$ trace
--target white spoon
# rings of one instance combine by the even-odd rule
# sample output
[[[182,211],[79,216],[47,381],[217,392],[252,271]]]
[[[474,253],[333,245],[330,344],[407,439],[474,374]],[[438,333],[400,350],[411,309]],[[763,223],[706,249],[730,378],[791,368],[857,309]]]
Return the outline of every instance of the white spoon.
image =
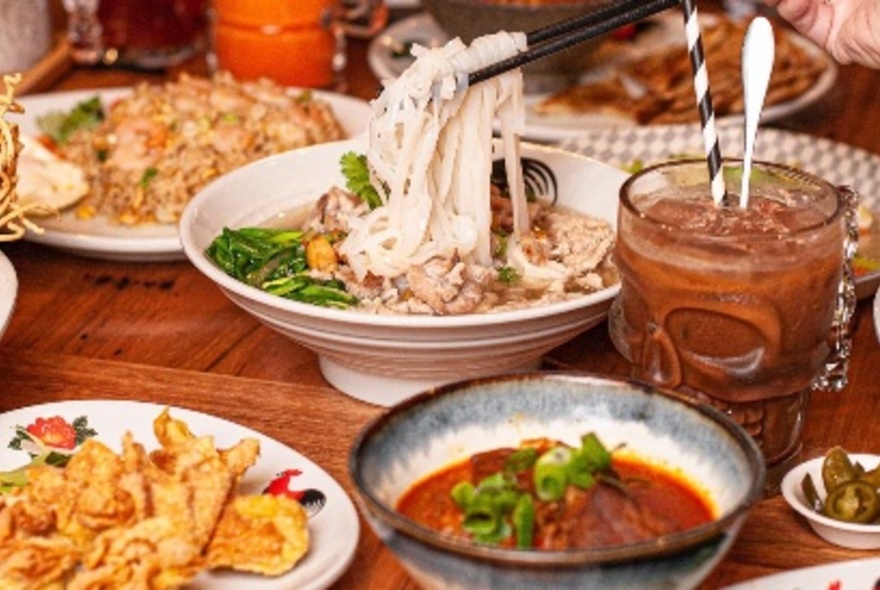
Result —
[[[747,208],[749,201],[749,183],[755,142],[764,102],[774,62],[775,50],[773,30],[768,20],[763,17],[757,17],[751,22],[745,36],[742,51],[742,73],[744,97],[744,140],[743,165],[740,207]]]

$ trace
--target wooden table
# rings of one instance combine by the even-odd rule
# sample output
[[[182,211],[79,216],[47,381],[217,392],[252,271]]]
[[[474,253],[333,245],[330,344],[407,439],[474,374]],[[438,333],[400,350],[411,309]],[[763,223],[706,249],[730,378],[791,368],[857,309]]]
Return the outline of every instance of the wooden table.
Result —
[[[155,263],[122,263],[81,258],[25,242],[2,245],[2,251],[12,260],[20,283],[17,305],[0,346],[0,412],[51,401],[83,399],[131,399],[184,407],[216,415],[260,431],[308,455],[353,492],[346,467],[347,452],[357,432],[382,410],[341,395],[321,377],[314,354],[267,328],[229,302],[214,285],[187,262]],[[873,327],[869,299],[858,305],[850,384],[842,393],[813,396],[804,435],[806,453],[815,454],[837,443],[854,452],[880,452],[880,391],[877,386],[880,351]],[[762,501],[752,513],[732,551],[704,586],[711,588],[789,569],[870,555],[825,545],[777,496]],[[844,67],[832,92],[815,106],[780,123],[787,128],[843,141],[879,153],[880,73],[857,67]],[[412,581],[364,523],[354,562],[336,588],[415,588]],[[626,376],[627,366],[610,343],[603,323],[549,354],[545,366]],[[163,76],[115,70],[75,69],[55,83],[55,90],[125,85],[144,79],[159,81]],[[366,42],[352,42],[348,92],[367,99],[375,95],[378,85],[366,66]],[[204,64],[197,60],[181,68],[204,73]]]

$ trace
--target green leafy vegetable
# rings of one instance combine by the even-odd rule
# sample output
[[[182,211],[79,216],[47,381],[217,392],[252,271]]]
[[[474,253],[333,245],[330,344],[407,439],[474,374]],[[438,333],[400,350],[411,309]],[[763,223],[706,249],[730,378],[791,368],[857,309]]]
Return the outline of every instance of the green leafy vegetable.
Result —
[[[270,293],[297,301],[334,308],[347,308],[357,303],[357,298],[346,292],[344,284],[340,281],[315,279],[309,275],[305,249],[306,237],[302,231],[283,229],[250,227],[236,230],[225,228],[206,250],[206,254],[229,276]]]
[[[99,96],[78,103],[70,112],[54,111],[37,118],[37,124],[41,131],[52,138],[57,144],[65,144],[75,132],[81,129],[91,129],[96,127],[106,118]]]
[[[374,209],[382,204],[381,197],[371,182],[369,168],[366,155],[347,152],[342,157],[340,161],[342,173],[346,179],[346,185],[348,189],[357,195],[373,209]]]
[[[496,239],[494,240],[496,244],[495,248],[492,254],[493,258],[502,258],[506,257],[509,243],[509,239],[508,235],[497,231],[493,232]]]

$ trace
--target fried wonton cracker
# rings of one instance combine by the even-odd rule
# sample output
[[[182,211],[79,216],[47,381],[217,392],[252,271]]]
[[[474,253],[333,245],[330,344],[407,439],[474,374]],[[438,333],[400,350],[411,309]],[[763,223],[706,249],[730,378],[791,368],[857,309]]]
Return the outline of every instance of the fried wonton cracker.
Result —
[[[90,438],[63,468],[41,465],[28,470],[28,485],[9,496],[0,496],[0,590],[62,587],[72,589],[142,588],[156,590],[180,587],[206,568],[224,567],[276,576],[292,568],[308,549],[309,541],[306,513],[296,501],[272,496],[236,496],[236,487],[247,469],[256,462],[259,452],[258,440],[245,439],[228,449],[217,449],[212,435],[195,436],[185,422],[172,418],[166,409],[154,422],[154,432],[162,447],[149,452],[128,433],[123,438],[121,455]]]
[[[289,570],[306,554],[309,544],[306,511],[297,501],[284,496],[262,495],[258,496],[239,496],[227,504],[208,549],[208,562],[211,567],[224,567],[269,575],[279,575]]]

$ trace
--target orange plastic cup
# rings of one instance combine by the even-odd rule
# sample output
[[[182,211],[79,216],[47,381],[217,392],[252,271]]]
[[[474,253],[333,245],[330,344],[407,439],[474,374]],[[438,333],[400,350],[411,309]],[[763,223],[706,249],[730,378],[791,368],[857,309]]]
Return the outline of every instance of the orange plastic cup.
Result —
[[[283,85],[309,87],[330,87],[335,78],[333,62],[338,47],[333,29],[333,12],[336,5],[336,0],[214,0],[213,49],[218,69],[228,71],[241,81],[267,77]]]

